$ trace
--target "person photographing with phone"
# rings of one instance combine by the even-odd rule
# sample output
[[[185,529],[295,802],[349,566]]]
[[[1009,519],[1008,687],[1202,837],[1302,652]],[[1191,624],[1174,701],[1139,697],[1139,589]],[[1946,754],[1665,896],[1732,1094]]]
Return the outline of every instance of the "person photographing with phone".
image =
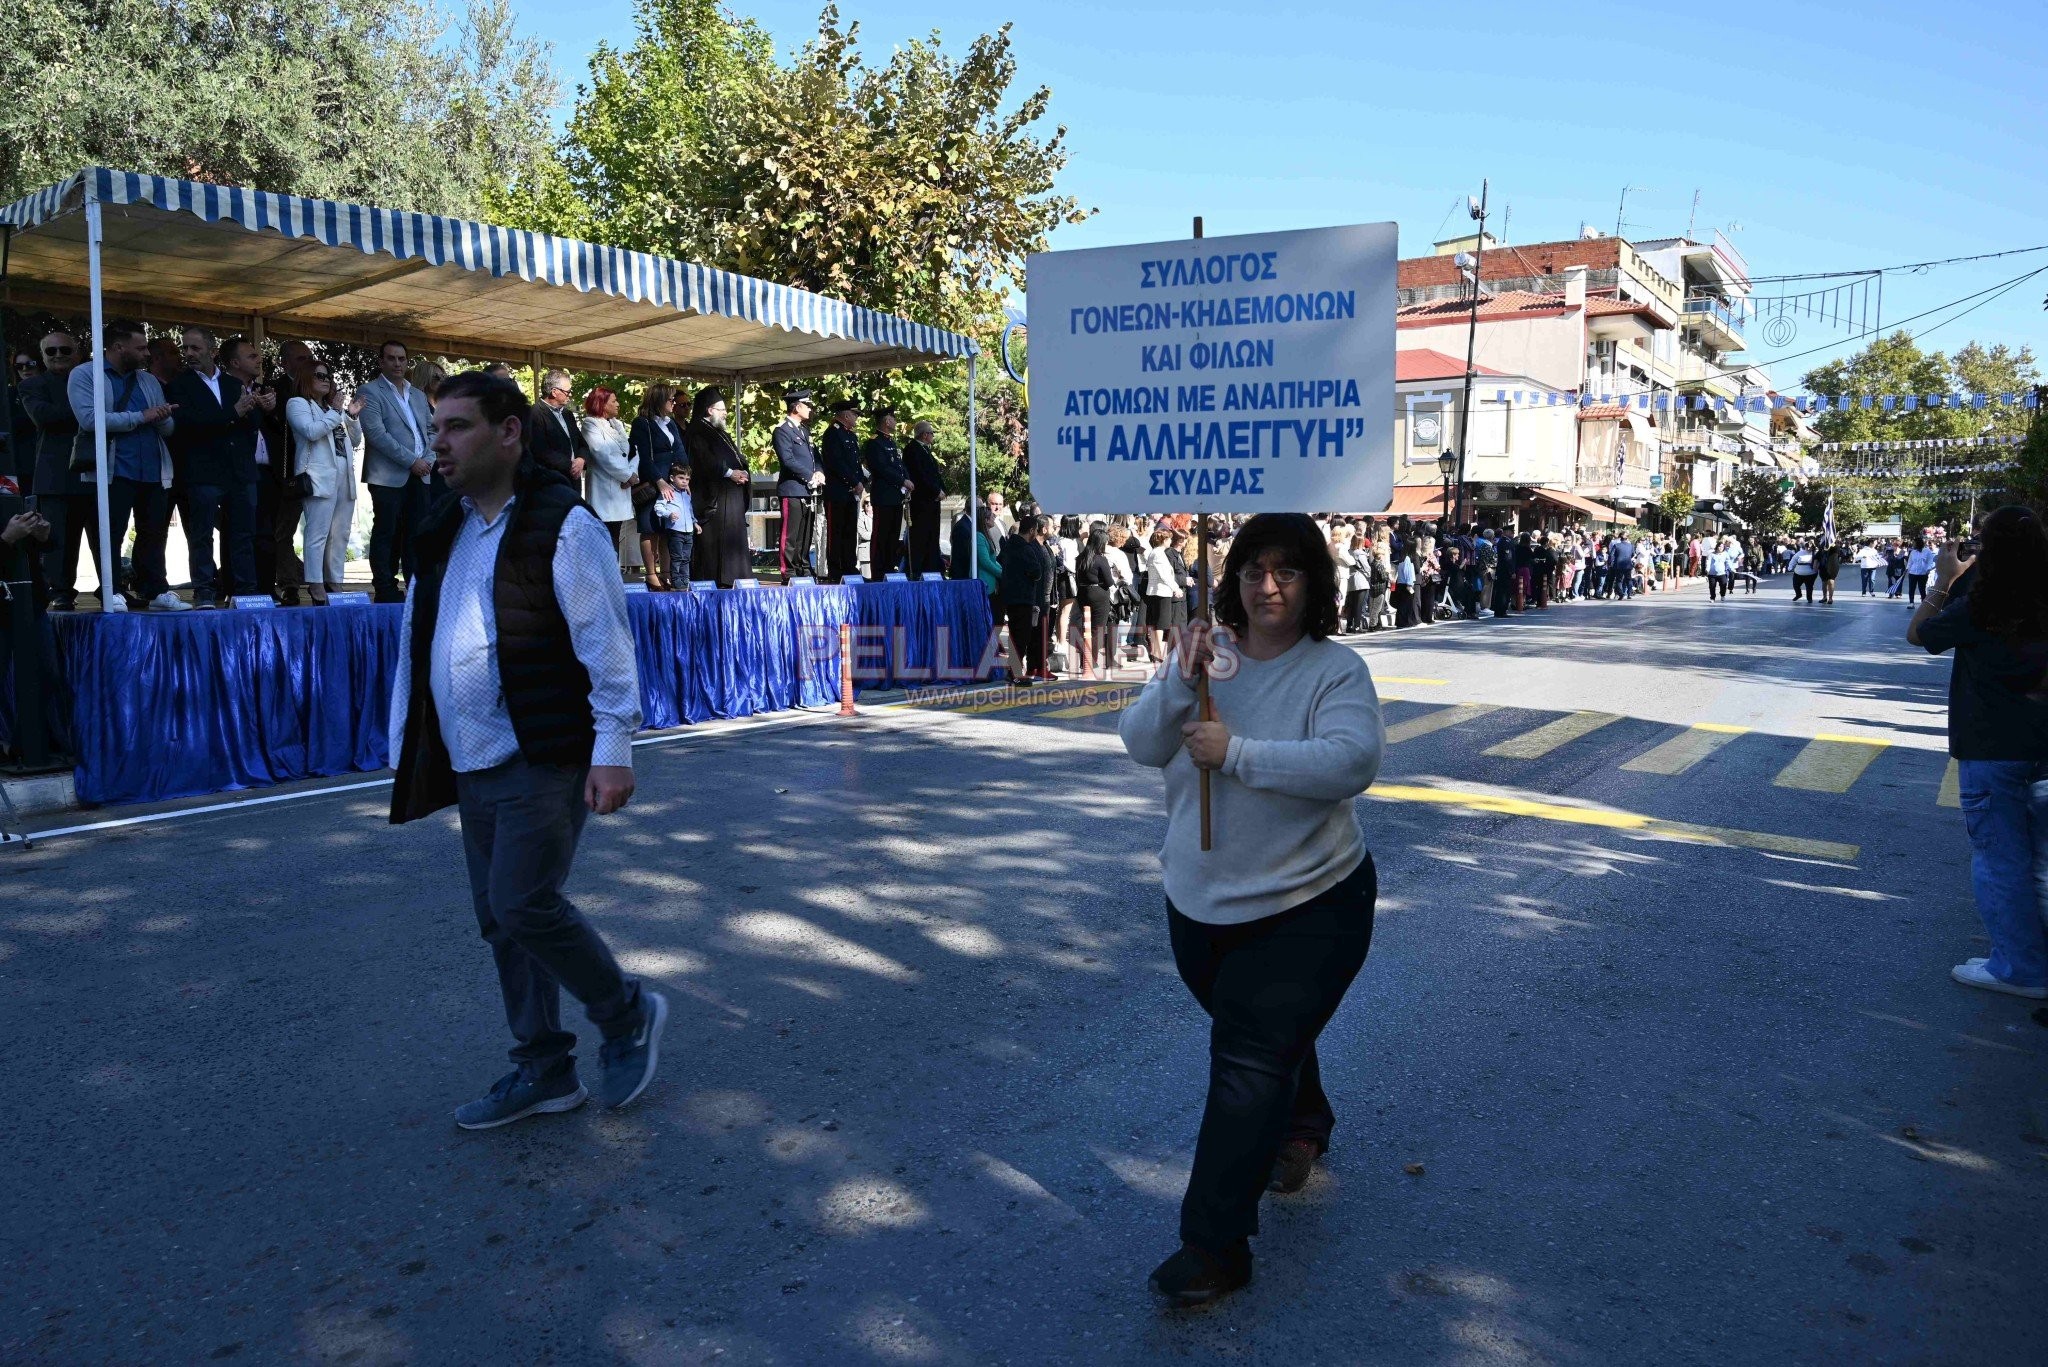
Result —
[[[1991,942],[1991,954],[1955,965],[1951,976],[1961,984],[2038,1000],[2048,994],[2048,747],[2048,548],[2048,536],[2037,513],[2015,504],[1984,515],[1977,539],[1939,549],[1934,580],[1908,625],[1907,640],[1934,655],[1954,651],[1949,700],[1949,752],[1958,764],[1959,799],[1972,849],[1973,896]]]
[[[1363,657],[1331,639],[1338,622],[1334,563],[1312,519],[1300,514],[1259,514],[1247,522],[1230,545],[1214,605],[1217,627],[1197,619],[1119,722],[1120,739],[1135,762],[1164,771],[1168,823],[1161,857],[1170,945],[1182,980],[1211,1019],[1208,1094],[1180,1219],[1181,1248],[1151,1273],[1152,1290],[1179,1307],[1210,1302],[1249,1282],[1261,1195],[1299,1191],[1330,1142],[1335,1117],[1322,1085],[1315,1043],[1367,958],[1377,892],[1376,873],[1352,807],[1377,774],[1385,741],[1379,701]],[[1201,772],[1211,773],[1213,849],[1201,849]],[[1197,678],[1208,672],[1214,719],[1198,716]]]

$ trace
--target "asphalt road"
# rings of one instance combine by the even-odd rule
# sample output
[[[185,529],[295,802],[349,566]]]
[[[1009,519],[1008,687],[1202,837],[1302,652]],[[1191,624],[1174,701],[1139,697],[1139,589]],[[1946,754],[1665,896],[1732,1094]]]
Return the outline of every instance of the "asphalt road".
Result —
[[[1381,872],[1373,953],[1322,1048],[1340,1126],[1329,1158],[1300,1197],[1268,1199],[1254,1286],[1209,1313],[1162,1314],[1143,1277],[1169,1251],[1205,1073],[1205,1024],[1171,970],[1153,852],[1162,830],[1158,778],[1123,759],[1111,712],[1053,718],[1087,697],[966,713],[923,706],[703,729],[639,749],[640,797],[591,829],[571,888],[635,968],[672,995],[663,1073],[638,1104],[461,1134],[448,1113],[502,1072],[504,1041],[488,954],[475,936],[452,818],[389,829],[376,788],[212,813],[0,850],[0,991],[13,1074],[1,1126],[0,1361],[14,1362],[1433,1363],[2039,1363],[2047,1359],[2048,1090],[2031,1004],[1956,987],[1948,967],[1982,948],[1959,813],[1942,799],[1945,667],[1902,645],[1905,608],[1876,601],[1796,609],[1775,589],[1713,605],[1697,590],[1363,641],[1400,739],[1359,813]]]

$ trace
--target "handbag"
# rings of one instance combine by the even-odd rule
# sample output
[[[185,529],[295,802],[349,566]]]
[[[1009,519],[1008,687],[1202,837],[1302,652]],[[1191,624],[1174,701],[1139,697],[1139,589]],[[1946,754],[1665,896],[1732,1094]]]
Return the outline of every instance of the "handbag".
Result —
[[[644,479],[639,483],[633,485],[630,491],[631,504],[636,510],[644,510],[659,500],[660,493],[657,482]],[[651,468],[653,461],[652,437],[650,432],[648,440],[648,453],[642,464]]]
[[[82,428],[75,442],[69,466],[69,473],[77,475],[92,475],[96,467],[96,445],[92,438],[92,430],[88,427]],[[139,380],[139,371],[129,375],[121,392],[112,402],[111,411],[122,411],[133,395]]]

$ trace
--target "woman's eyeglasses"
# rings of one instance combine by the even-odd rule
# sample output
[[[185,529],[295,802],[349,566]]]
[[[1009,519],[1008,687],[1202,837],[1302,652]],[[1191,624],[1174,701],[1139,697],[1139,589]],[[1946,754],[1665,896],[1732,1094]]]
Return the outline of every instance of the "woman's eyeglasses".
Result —
[[[312,378],[322,380],[326,380],[331,378],[330,372],[323,370],[316,370],[312,372]]]
[[[1283,587],[1292,585],[1299,581],[1302,576],[1302,571],[1292,568],[1278,568],[1270,569],[1260,566],[1250,566],[1238,570],[1238,577],[1244,585],[1257,588],[1270,576],[1275,583]]]
[[[29,373],[42,370],[41,363],[31,358],[18,358],[14,363],[14,368],[19,372]]]

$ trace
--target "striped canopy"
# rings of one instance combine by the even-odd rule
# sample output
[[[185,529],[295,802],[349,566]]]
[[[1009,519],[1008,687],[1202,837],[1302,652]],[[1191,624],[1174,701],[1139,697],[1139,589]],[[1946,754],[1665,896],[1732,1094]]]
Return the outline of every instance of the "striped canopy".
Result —
[[[893,368],[968,358],[978,350],[971,338],[811,293],[686,262],[483,223],[91,167],[0,210],[0,224],[11,228],[5,254],[5,298],[13,305],[83,315],[89,294],[84,206],[93,199],[103,205],[102,285],[107,312],[165,323],[196,322],[239,331],[259,320],[271,335],[372,344],[396,338],[416,351],[631,375],[758,379]]]

